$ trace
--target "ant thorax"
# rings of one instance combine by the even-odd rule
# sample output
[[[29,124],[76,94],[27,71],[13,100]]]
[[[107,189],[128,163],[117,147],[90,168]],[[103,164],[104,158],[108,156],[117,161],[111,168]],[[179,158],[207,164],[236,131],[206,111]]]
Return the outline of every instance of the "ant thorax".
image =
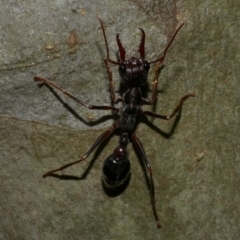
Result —
[[[119,120],[118,125],[120,129],[124,132],[128,132],[134,130],[135,125],[137,116],[138,115],[138,111],[141,106],[142,100],[142,95],[141,91],[139,87],[135,87],[127,90],[127,91],[124,95],[124,103],[123,107],[119,112],[120,119]]]

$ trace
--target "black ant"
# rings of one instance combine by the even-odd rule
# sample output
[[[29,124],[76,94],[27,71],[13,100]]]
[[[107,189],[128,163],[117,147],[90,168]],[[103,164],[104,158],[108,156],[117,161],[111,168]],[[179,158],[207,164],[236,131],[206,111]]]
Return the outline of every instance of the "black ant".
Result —
[[[120,61],[114,61],[110,59],[108,45],[104,27],[101,19],[99,19],[104,38],[107,53],[107,57],[104,61],[108,74],[111,97],[114,104],[122,102],[123,106],[119,108],[112,106],[103,106],[89,105],[84,102],[70,93],[62,89],[53,83],[36,75],[33,79],[41,84],[44,84],[57,89],[80,104],[89,109],[104,110],[111,110],[118,114],[118,119],[108,130],[101,134],[82,158],[76,161],[72,162],[50,171],[43,175],[44,178],[51,175],[55,172],[60,171],[73,165],[81,162],[85,160],[99,144],[112,134],[114,130],[118,129],[120,133],[119,145],[115,149],[112,154],[105,159],[102,170],[103,172],[102,178],[103,182],[107,188],[118,188],[128,180],[131,172],[130,162],[128,158],[128,153],[127,146],[131,140],[135,148],[140,154],[149,175],[151,201],[154,215],[158,228],[161,227],[157,213],[155,203],[155,193],[151,166],[145,153],[142,143],[134,133],[137,117],[145,115],[162,119],[169,120],[182,110],[183,102],[190,97],[194,97],[196,93],[189,93],[183,96],[171,115],[167,116],[158,114],[150,111],[145,111],[141,110],[141,105],[152,105],[156,101],[158,82],[158,75],[162,64],[165,58],[167,52],[171,44],[179,31],[184,24],[181,24],[174,34],[164,51],[163,57],[151,62],[145,61],[145,34],[144,30],[140,28],[142,34],[139,48],[140,58],[131,57],[128,61],[125,58],[126,52],[119,39],[119,32],[116,36],[116,40],[118,45],[120,56]],[[127,88],[126,92],[121,97],[116,97],[115,89],[109,64],[110,62],[119,66],[119,73],[121,77],[121,84]],[[150,64],[157,62],[153,84],[152,96],[150,100],[143,98],[140,88],[147,83],[149,68],[150,70]]]

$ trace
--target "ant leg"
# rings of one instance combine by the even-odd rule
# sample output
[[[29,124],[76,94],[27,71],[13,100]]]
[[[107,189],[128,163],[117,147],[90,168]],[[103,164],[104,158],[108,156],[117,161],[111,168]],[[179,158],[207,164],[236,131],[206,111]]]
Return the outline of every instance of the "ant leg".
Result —
[[[62,166],[61,167],[50,171],[43,175],[43,179],[44,178],[50,175],[55,172],[60,171],[85,160],[99,144],[109,136],[113,131],[116,127],[117,126],[115,123],[114,125],[98,137],[98,138],[87,152],[82,158],[78,160],[67,164]]]
[[[151,100],[144,98],[142,100],[142,104],[151,105],[156,101],[157,96],[158,80],[160,68],[162,67],[162,62],[164,61],[164,57],[163,56],[160,60],[159,58],[159,62],[157,62],[157,63],[154,70],[154,78],[152,82],[153,87],[152,90],[152,95]]]
[[[109,59],[106,59],[104,60],[105,66],[107,70],[109,81],[109,85],[112,101],[113,99],[114,104],[117,104],[119,102],[123,102],[123,99],[120,97],[116,97],[116,94],[114,84],[112,77],[112,72],[109,66]]]
[[[152,82],[153,85],[152,92],[151,100],[146,99],[142,99],[142,104],[151,105],[155,102],[157,95],[158,83],[159,77],[159,73],[161,66],[162,68],[162,63],[164,60],[165,55],[164,57],[162,57],[156,65],[154,71],[154,80]]]
[[[102,20],[99,18],[98,18],[101,25],[101,28],[103,33],[106,49],[107,54],[107,58],[104,60],[105,66],[107,70],[109,81],[109,86],[111,94],[111,97],[114,103],[116,104],[121,101],[123,102],[123,99],[120,97],[116,97],[115,89],[114,87],[114,83],[112,78],[112,74],[111,70],[109,66],[109,62],[119,65],[119,63],[114,61],[110,59],[109,52],[108,44],[106,36],[105,29],[103,25]]]
[[[158,80],[159,72],[163,62],[166,56],[168,50],[175,38],[177,34],[180,30],[183,27],[184,23],[182,23],[175,32],[170,41],[165,49],[162,57],[149,63],[150,64],[157,62],[157,64],[154,71],[154,79],[152,83],[153,83],[153,90],[151,100],[145,99],[143,99],[142,103],[144,104],[151,105],[155,102],[157,94]]]
[[[34,79],[36,81],[40,83],[38,84],[45,84],[49,86],[57,89],[67,96],[71,98],[85,107],[89,109],[94,109],[105,110],[109,110],[118,111],[118,109],[114,107],[110,106],[103,106],[89,105],[84,102],[78,98],[74,96],[70,93],[62,89],[58,86],[56,85],[52,82],[41,77],[37,76],[35,76]]]
[[[144,115],[148,115],[149,116],[158,118],[166,120],[170,120],[173,117],[180,111],[181,111],[184,101],[190,97],[195,97],[195,92],[191,93],[189,93],[185,95],[181,98],[179,103],[172,113],[172,114],[168,116],[162,115],[160,115],[156,113],[148,111],[141,111],[140,113]]]
[[[132,141],[137,150],[139,151],[141,155],[145,165],[149,174],[150,179],[151,193],[151,201],[154,215],[157,225],[158,228],[162,227],[161,226],[161,224],[160,224],[156,209],[155,198],[155,192],[153,180],[152,173],[152,169],[150,165],[143,147],[141,142],[133,132],[131,136],[132,137]]]

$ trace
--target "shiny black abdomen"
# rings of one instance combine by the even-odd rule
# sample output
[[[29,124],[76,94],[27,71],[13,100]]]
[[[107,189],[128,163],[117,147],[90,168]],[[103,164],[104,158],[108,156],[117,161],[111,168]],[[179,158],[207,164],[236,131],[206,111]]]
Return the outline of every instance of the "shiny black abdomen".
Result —
[[[128,178],[131,172],[131,168],[129,159],[125,156],[119,157],[114,154],[112,154],[104,161],[103,166],[103,173],[102,178],[105,185],[109,188],[114,188],[119,186],[123,184]]]

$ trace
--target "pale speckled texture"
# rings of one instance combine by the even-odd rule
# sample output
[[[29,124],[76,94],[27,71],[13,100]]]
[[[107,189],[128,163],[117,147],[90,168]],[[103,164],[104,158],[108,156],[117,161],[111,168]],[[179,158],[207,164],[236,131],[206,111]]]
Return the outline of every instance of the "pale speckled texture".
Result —
[[[18,2],[13,0],[0,3],[0,122],[0,179],[0,216],[0,239],[44,239],[81,239],[146,239],[150,240],[161,239],[165,240],[240,239],[240,189],[239,185],[240,167],[240,128],[240,106],[239,66],[240,62],[239,37],[240,2],[236,0],[208,1],[148,1],[144,0],[126,1],[50,1],[24,1]],[[99,135],[111,125],[111,121],[103,121],[91,127],[85,123],[92,117],[95,121],[108,112],[88,111],[60,94],[60,98],[76,111],[78,118],[70,113],[47,87],[38,88],[32,78],[37,74],[49,79],[90,103],[110,103],[107,75],[102,62],[105,56],[105,47],[97,16],[101,17],[105,26],[112,58],[116,56],[115,34],[121,30],[121,39],[128,52],[134,52],[139,44],[139,27],[143,28],[147,33],[146,46],[147,59],[154,60],[161,52],[178,25],[182,22],[186,23],[171,47],[165,62],[165,66],[161,73],[158,100],[154,109],[161,114],[169,114],[183,94],[195,90],[197,95],[195,99],[190,99],[185,103],[180,120],[171,138],[165,138],[158,132],[142,123],[138,126],[137,134],[143,143],[153,169],[156,192],[157,209],[163,226],[160,230],[156,228],[151,208],[149,194],[142,169],[132,147],[129,147],[132,166],[132,177],[128,187],[122,195],[111,198],[104,193],[101,183],[101,168],[104,158],[110,154],[118,142],[117,136],[113,136],[105,147],[103,146],[84,163],[65,170],[65,174],[81,177],[91,161],[94,163],[84,180],[61,180],[51,177],[44,179],[40,176],[46,171],[81,157]],[[174,121],[168,122],[150,119],[153,124],[165,132],[169,132]],[[70,31],[74,31],[78,36],[78,44],[75,51],[69,47],[67,40]],[[118,80],[117,69],[113,67],[114,79]],[[50,46],[54,46],[53,50],[46,50]]]

